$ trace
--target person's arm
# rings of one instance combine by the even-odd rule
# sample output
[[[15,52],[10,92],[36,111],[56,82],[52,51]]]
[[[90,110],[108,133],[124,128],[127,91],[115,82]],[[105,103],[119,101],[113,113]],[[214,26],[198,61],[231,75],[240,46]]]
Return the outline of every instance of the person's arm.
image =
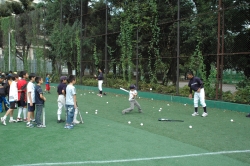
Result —
[[[33,106],[33,101],[32,100],[31,93],[29,85],[28,85],[27,89],[28,93],[28,98],[30,102],[30,106]]]
[[[30,106],[33,106],[33,102],[31,96],[31,92],[28,92],[28,97],[30,102]]]
[[[73,95],[74,106],[75,110],[77,108],[76,99],[76,94]]]
[[[189,98],[192,98],[192,90],[190,86],[189,94]]]
[[[198,92],[200,92],[200,89],[203,88],[203,84],[202,80],[198,78],[197,81],[197,82],[200,86],[197,91]]]
[[[46,101],[46,98],[44,97],[42,93],[40,93],[40,98],[45,101]]]

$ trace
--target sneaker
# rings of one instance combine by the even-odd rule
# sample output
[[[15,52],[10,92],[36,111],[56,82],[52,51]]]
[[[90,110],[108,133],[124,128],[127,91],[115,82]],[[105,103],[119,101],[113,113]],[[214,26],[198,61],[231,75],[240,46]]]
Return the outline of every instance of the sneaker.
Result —
[[[74,119],[73,124],[79,124],[81,122],[77,120],[75,120]]]
[[[250,117],[250,114],[249,114],[247,115],[246,116],[246,117]]]
[[[9,123],[14,123],[18,122],[14,119],[10,120],[9,119]]]
[[[45,128],[46,126],[41,124],[36,126],[39,128]]]
[[[35,122],[35,119],[31,119],[32,122]]]
[[[63,128],[68,129],[73,129],[73,125],[65,125],[65,127]]]
[[[144,112],[142,110],[138,110],[140,114],[141,113]]]
[[[123,116],[125,113],[125,111],[122,111]]]
[[[6,122],[4,118],[2,116],[1,119],[2,124],[6,126]]]
[[[202,117],[206,117],[208,114],[209,113],[203,112]]]
[[[18,122],[22,122],[23,121],[22,118],[17,118],[16,122],[17,121]]]
[[[61,123],[66,122],[64,120],[60,119],[61,120],[57,120],[57,123]]]
[[[23,119],[23,122],[27,122],[27,119]]]
[[[26,127],[33,128],[35,126],[31,123],[27,124],[26,123]]]
[[[194,116],[198,116],[199,115],[198,112],[195,112],[191,115]]]

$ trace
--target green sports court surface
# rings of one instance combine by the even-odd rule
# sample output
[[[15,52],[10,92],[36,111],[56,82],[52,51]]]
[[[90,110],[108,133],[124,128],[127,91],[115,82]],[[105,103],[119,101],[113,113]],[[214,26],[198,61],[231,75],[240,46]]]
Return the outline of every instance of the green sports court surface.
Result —
[[[208,107],[208,117],[203,118],[200,116],[192,117],[193,107],[190,103],[186,105],[167,101],[155,100],[141,97],[137,99],[143,109],[143,113],[138,113],[137,109],[126,115],[122,115],[121,111],[129,106],[128,95],[122,94],[109,93],[105,96],[101,97],[97,96],[97,90],[77,89],[77,97],[79,108],[84,119],[84,124],[78,124],[73,130],[64,129],[64,123],[57,123],[57,101],[56,88],[52,88],[51,94],[45,94],[47,99],[46,104],[46,128],[27,128],[25,122],[13,123],[9,123],[7,118],[7,126],[0,125],[0,135],[1,139],[0,146],[1,166],[24,166],[67,165],[71,166],[78,165],[90,165],[125,166],[136,165],[150,166],[154,165],[159,166],[171,165],[176,166],[209,166],[213,165],[238,166],[245,166],[250,165],[250,119],[245,117],[245,113],[211,108]],[[184,120],[184,122],[160,122],[157,118],[164,118],[180,120]],[[202,114],[202,108],[199,108],[199,113]],[[15,110],[15,117],[17,114],[17,110]],[[127,124],[129,120],[132,124]],[[192,124],[192,129],[188,128]],[[143,126],[139,125],[143,122]]]

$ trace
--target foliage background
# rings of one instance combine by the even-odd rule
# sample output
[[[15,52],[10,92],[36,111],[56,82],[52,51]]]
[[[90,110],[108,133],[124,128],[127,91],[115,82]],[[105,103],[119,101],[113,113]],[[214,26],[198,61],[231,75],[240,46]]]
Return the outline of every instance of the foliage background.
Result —
[[[186,82],[185,75],[188,70],[194,71],[196,75],[202,78],[205,84],[206,96],[211,99],[215,98],[217,92],[215,87],[217,72],[217,56],[218,24],[218,13],[223,14],[222,21],[224,36],[224,47],[223,84],[237,84],[237,91],[224,91],[220,98],[226,101],[244,103],[250,103],[249,79],[250,75],[250,55],[249,0],[222,0],[223,8],[218,10],[218,1],[189,0],[180,0],[180,20],[177,19],[178,1],[144,0],[101,0],[97,1],[85,0],[44,0],[43,3],[35,4],[30,0],[21,0],[22,3],[14,2],[2,4],[0,10],[1,21],[0,46],[3,52],[0,67],[2,71],[8,71],[8,56],[11,56],[11,70],[17,71],[24,70],[37,73],[44,76],[47,72],[51,74],[54,82],[68,69],[68,74],[76,73],[79,84],[96,86],[96,81],[92,78],[100,67],[105,73],[105,86],[117,88],[121,86],[127,87],[132,83],[137,84],[136,77],[138,81],[138,89],[148,92],[151,87],[154,92],[181,95],[188,95],[188,87],[179,88],[179,81]],[[180,41],[179,68],[177,68],[177,24],[179,20],[180,26]],[[9,44],[9,33],[11,37],[11,44]],[[107,36],[107,43],[104,41]],[[136,71],[138,66],[138,74]]]

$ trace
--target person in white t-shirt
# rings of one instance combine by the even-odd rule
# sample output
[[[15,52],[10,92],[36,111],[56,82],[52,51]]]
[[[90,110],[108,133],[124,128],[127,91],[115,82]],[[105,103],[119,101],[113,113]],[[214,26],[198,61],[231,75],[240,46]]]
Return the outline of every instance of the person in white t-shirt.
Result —
[[[142,110],[140,104],[135,100],[137,99],[135,99],[138,93],[137,94],[136,86],[134,85],[132,85],[128,88],[130,88],[129,94],[129,98],[130,106],[129,108],[123,110],[122,113],[123,114],[131,112],[134,108],[135,105],[138,109],[138,112],[141,113],[142,113]]]
[[[31,123],[30,124],[31,119],[33,121],[35,121],[34,115],[35,107],[35,86],[34,82],[36,77],[34,73],[31,73],[29,76],[30,81],[29,82],[27,85],[27,95],[28,109],[27,122],[26,127],[30,127],[31,128],[35,126]]]
[[[10,85],[9,94],[9,99],[10,107],[6,113],[2,118],[1,116],[1,123],[2,121],[3,125],[6,125],[6,119],[9,114],[10,114],[10,118],[9,122],[12,123],[12,122],[16,122],[17,121],[13,119],[13,113],[15,108],[16,110],[17,105],[18,95],[17,83],[18,79],[18,75],[16,74],[12,74],[12,75],[7,77],[9,85]]]
[[[66,88],[66,102],[65,104],[67,113],[67,117],[66,124],[64,128],[67,129],[73,129],[73,120],[75,112],[76,108],[77,110],[76,97],[76,90],[74,86],[75,82],[76,84],[76,79],[74,75],[70,75],[68,78],[68,84]]]

